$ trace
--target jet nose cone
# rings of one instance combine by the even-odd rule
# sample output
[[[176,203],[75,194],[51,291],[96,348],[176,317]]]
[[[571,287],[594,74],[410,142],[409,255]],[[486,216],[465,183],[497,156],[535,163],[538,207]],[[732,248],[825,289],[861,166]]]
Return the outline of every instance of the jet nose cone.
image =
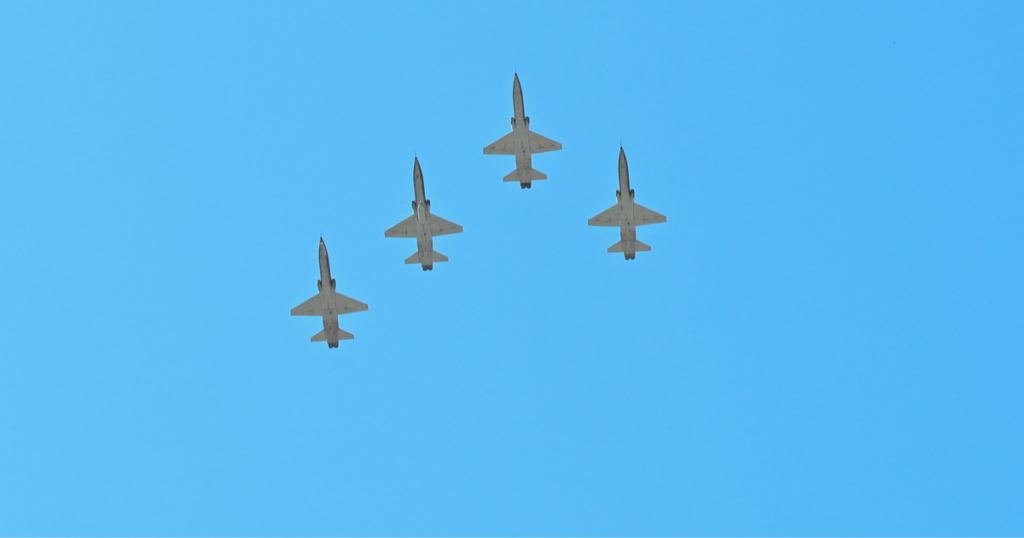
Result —
[[[418,176],[421,175],[421,169],[420,164],[418,160],[418,157],[414,157],[414,176]]]
[[[514,88],[518,90],[520,87],[520,81],[518,77],[518,73],[514,74]]]

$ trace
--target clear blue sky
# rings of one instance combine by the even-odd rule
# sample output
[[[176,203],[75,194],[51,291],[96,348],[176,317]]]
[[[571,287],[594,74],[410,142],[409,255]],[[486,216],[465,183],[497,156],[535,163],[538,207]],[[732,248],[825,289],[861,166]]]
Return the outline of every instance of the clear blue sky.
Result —
[[[507,3],[258,3],[247,2],[4,2],[0,15],[0,535],[1024,535],[1024,5],[1018,2],[709,2],[702,3],[556,2],[517,6]],[[564,151],[536,156],[534,166],[550,177],[527,191],[501,181],[514,160],[482,155],[481,148],[509,131],[513,71],[518,69],[533,130],[564,143]],[[653,250],[630,262],[605,251],[619,236],[585,221],[613,204],[619,143],[627,152],[636,201],[668,216],[668,223],[638,230]],[[429,273],[401,262],[416,250],[412,240],[385,239],[382,231],[411,214],[413,154],[420,158],[434,212],[465,227],[465,233],[436,239],[436,249],[452,259]],[[340,290],[371,307],[341,320],[356,337],[335,350],[308,341],[321,322],[288,314],[316,291],[318,238],[324,234]]]

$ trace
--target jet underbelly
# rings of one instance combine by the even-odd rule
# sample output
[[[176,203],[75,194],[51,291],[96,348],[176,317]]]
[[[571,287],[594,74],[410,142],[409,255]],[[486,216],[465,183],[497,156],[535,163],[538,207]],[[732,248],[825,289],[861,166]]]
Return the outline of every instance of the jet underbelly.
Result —
[[[428,241],[432,243],[431,239],[432,237],[431,230],[429,224],[430,215],[424,204],[417,211],[417,235],[416,233],[418,247],[421,247],[424,242]]]
[[[417,246],[418,252],[431,252],[433,249],[433,241],[432,237],[429,233],[428,231],[417,238]]]
[[[330,316],[334,316],[335,320],[335,323],[337,323],[337,314],[333,308],[334,304],[332,299],[328,293],[321,293],[321,301],[325,323]]]
[[[334,315],[329,315],[325,314],[323,318],[323,323],[324,329],[326,334],[330,335],[332,331],[339,328],[338,316]]]
[[[623,241],[635,240],[636,236],[636,228],[635,223],[634,208],[631,202],[620,203],[620,236]]]
[[[429,229],[428,224],[429,219],[428,210],[425,203],[417,204],[416,214],[417,235],[422,235]]]
[[[531,154],[531,151],[529,143],[529,132],[525,128],[516,133],[515,141],[517,150],[517,153],[521,153],[527,156]]]
[[[516,168],[532,168],[532,155],[529,144],[528,133],[524,132],[522,134],[518,133],[515,139],[516,157]]]

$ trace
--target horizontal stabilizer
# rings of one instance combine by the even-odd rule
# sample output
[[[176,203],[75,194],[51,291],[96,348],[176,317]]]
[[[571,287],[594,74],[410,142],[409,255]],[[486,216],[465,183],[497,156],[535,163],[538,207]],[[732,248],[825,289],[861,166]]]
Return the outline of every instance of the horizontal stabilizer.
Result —
[[[405,260],[406,264],[434,263],[450,261],[448,257],[435,251],[432,251],[428,253],[423,253],[417,252]],[[423,257],[421,259],[421,253]]]
[[[621,241],[608,248],[607,253],[622,253],[628,249],[634,252],[647,251],[651,251],[651,247],[639,241]]]
[[[504,177],[502,181],[509,182],[528,182],[536,180],[543,180],[547,179],[547,175],[531,168],[523,169],[525,168],[518,168]]]
[[[340,329],[335,329],[339,340],[345,340],[354,339],[354,335],[345,331]],[[326,331],[321,331],[312,337],[311,338],[311,342],[318,342],[327,341]]]

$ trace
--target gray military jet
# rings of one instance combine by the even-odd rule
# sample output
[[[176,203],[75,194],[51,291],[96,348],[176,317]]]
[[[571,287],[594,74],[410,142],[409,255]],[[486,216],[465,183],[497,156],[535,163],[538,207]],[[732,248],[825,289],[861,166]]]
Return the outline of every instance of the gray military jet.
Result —
[[[562,150],[562,144],[549,139],[529,130],[530,119],[524,114],[523,96],[517,73],[514,78],[513,91],[514,117],[510,119],[513,131],[483,149],[483,154],[496,155],[515,155],[516,163],[516,169],[504,177],[504,182],[518,181],[523,189],[531,188],[532,181],[548,179],[546,175],[532,168],[532,154],[558,150]]]
[[[447,257],[433,250],[433,237],[463,232],[463,227],[432,214],[430,209],[431,203],[426,199],[423,178],[418,158],[414,158],[414,164],[413,177],[415,196],[412,206],[414,214],[384,232],[385,237],[416,238],[418,251],[405,260],[406,264],[420,263],[424,271],[432,270],[434,262],[444,262],[449,261]]]
[[[624,151],[620,146],[618,170],[619,170],[619,188],[616,192],[617,204],[588,220],[588,226],[616,226],[620,228],[620,241],[607,249],[608,253],[622,252],[627,260],[635,259],[636,251],[651,251],[650,247],[636,239],[636,226],[667,222],[665,216],[634,203],[634,191],[630,188],[627,163]]]
[[[319,261],[321,278],[318,282],[319,293],[291,310],[291,316],[322,316],[324,330],[311,337],[312,342],[324,341],[328,343],[329,348],[337,348],[340,340],[354,339],[354,335],[339,328],[338,317],[340,315],[368,310],[368,305],[336,292],[336,282],[331,276],[327,249],[322,237],[319,246]]]

